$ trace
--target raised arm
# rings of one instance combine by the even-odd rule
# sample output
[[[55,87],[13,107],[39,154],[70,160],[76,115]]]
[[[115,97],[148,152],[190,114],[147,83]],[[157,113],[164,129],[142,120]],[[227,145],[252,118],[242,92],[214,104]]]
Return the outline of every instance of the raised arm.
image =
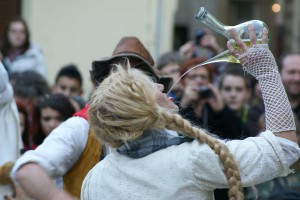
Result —
[[[244,70],[254,76],[258,81],[261,88],[265,106],[266,129],[272,131],[276,136],[288,139],[296,143],[297,143],[297,139],[295,131],[296,129],[292,110],[279,74],[275,60],[267,45],[268,39],[268,35],[267,28],[263,30],[262,44],[257,44],[257,39],[252,24],[247,28],[249,28],[251,47],[248,48],[240,38],[235,30],[231,30],[231,34],[235,40],[235,44],[240,48],[238,49],[234,48],[232,42],[228,41],[228,48],[230,53],[238,58],[243,66]]]

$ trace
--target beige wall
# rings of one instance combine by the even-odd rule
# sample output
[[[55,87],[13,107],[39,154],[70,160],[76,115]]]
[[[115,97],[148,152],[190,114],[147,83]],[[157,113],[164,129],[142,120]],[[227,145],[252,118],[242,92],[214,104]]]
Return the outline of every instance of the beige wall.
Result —
[[[74,63],[78,65],[84,78],[84,82],[85,98],[91,91],[91,84],[89,78],[89,68],[92,60],[111,55],[115,46],[122,36],[127,36],[131,35],[139,37],[155,58],[162,53],[166,51],[171,50],[173,38],[173,23],[174,15],[178,1],[170,0],[71,0],[27,0],[22,2],[22,15],[27,21],[30,28],[32,41],[40,45],[44,52],[48,70],[48,80],[50,84],[53,84],[56,74],[61,66],[70,63]],[[161,20],[157,20],[157,16],[160,16]]]

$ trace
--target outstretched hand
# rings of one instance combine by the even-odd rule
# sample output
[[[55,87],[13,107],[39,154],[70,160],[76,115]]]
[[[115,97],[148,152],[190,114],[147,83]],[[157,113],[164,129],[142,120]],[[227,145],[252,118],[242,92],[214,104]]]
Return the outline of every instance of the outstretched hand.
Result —
[[[247,52],[248,48],[250,48],[258,43],[254,27],[251,23],[250,25],[249,23],[248,28],[250,39],[250,46],[247,46],[243,40],[240,37],[235,29],[231,29],[230,32],[231,35],[233,39],[228,41],[227,44],[228,49],[231,55],[232,55],[238,59],[240,60],[241,64],[243,64],[246,60],[246,58],[241,56],[243,55]],[[268,44],[268,31],[264,26],[261,41],[260,43],[263,44]]]

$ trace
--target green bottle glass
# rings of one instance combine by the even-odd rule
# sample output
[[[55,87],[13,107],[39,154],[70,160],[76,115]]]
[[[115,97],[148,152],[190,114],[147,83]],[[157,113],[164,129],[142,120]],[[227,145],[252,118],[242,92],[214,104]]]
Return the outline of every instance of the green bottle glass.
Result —
[[[254,27],[258,42],[258,44],[260,40],[261,42],[263,29],[264,27],[269,30],[266,24],[263,22],[259,20],[252,20],[233,26],[229,26],[225,25],[219,21],[203,7],[201,7],[195,16],[195,18],[200,20],[201,21],[213,30],[223,35],[228,39],[232,39],[231,34],[230,36],[229,30],[233,28],[237,31],[240,37],[246,44],[246,45],[250,45],[250,38],[247,26],[252,23]],[[205,62],[205,64],[217,62],[228,62],[239,63],[239,60],[238,60],[228,52],[228,50],[212,58]],[[269,33],[268,38],[270,38],[270,34]]]

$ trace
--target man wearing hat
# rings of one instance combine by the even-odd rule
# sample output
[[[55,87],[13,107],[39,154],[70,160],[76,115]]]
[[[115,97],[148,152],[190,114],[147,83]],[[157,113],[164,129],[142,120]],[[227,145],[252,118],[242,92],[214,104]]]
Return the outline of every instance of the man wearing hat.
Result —
[[[86,107],[55,129],[36,150],[26,152],[16,163],[11,174],[12,178],[17,181],[26,192],[32,197],[37,200],[42,199],[73,199],[80,196],[81,185],[85,176],[92,167],[107,154],[109,149],[100,143],[91,133],[87,115],[88,105]],[[137,37],[123,37],[119,42],[113,52],[112,56],[93,62],[92,65],[91,76],[94,86],[100,84],[109,74],[113,64],[126,61],[128,59],[132,67],[138,68],[144,71],[156,81],[162,83],[167,90],[171,83],[172,78],[158,78],[153,69],[154,63],[153,58]],[[57,178],[63,176],[63,186],[65,191],[59,190],[54,184],[51,178]]]

